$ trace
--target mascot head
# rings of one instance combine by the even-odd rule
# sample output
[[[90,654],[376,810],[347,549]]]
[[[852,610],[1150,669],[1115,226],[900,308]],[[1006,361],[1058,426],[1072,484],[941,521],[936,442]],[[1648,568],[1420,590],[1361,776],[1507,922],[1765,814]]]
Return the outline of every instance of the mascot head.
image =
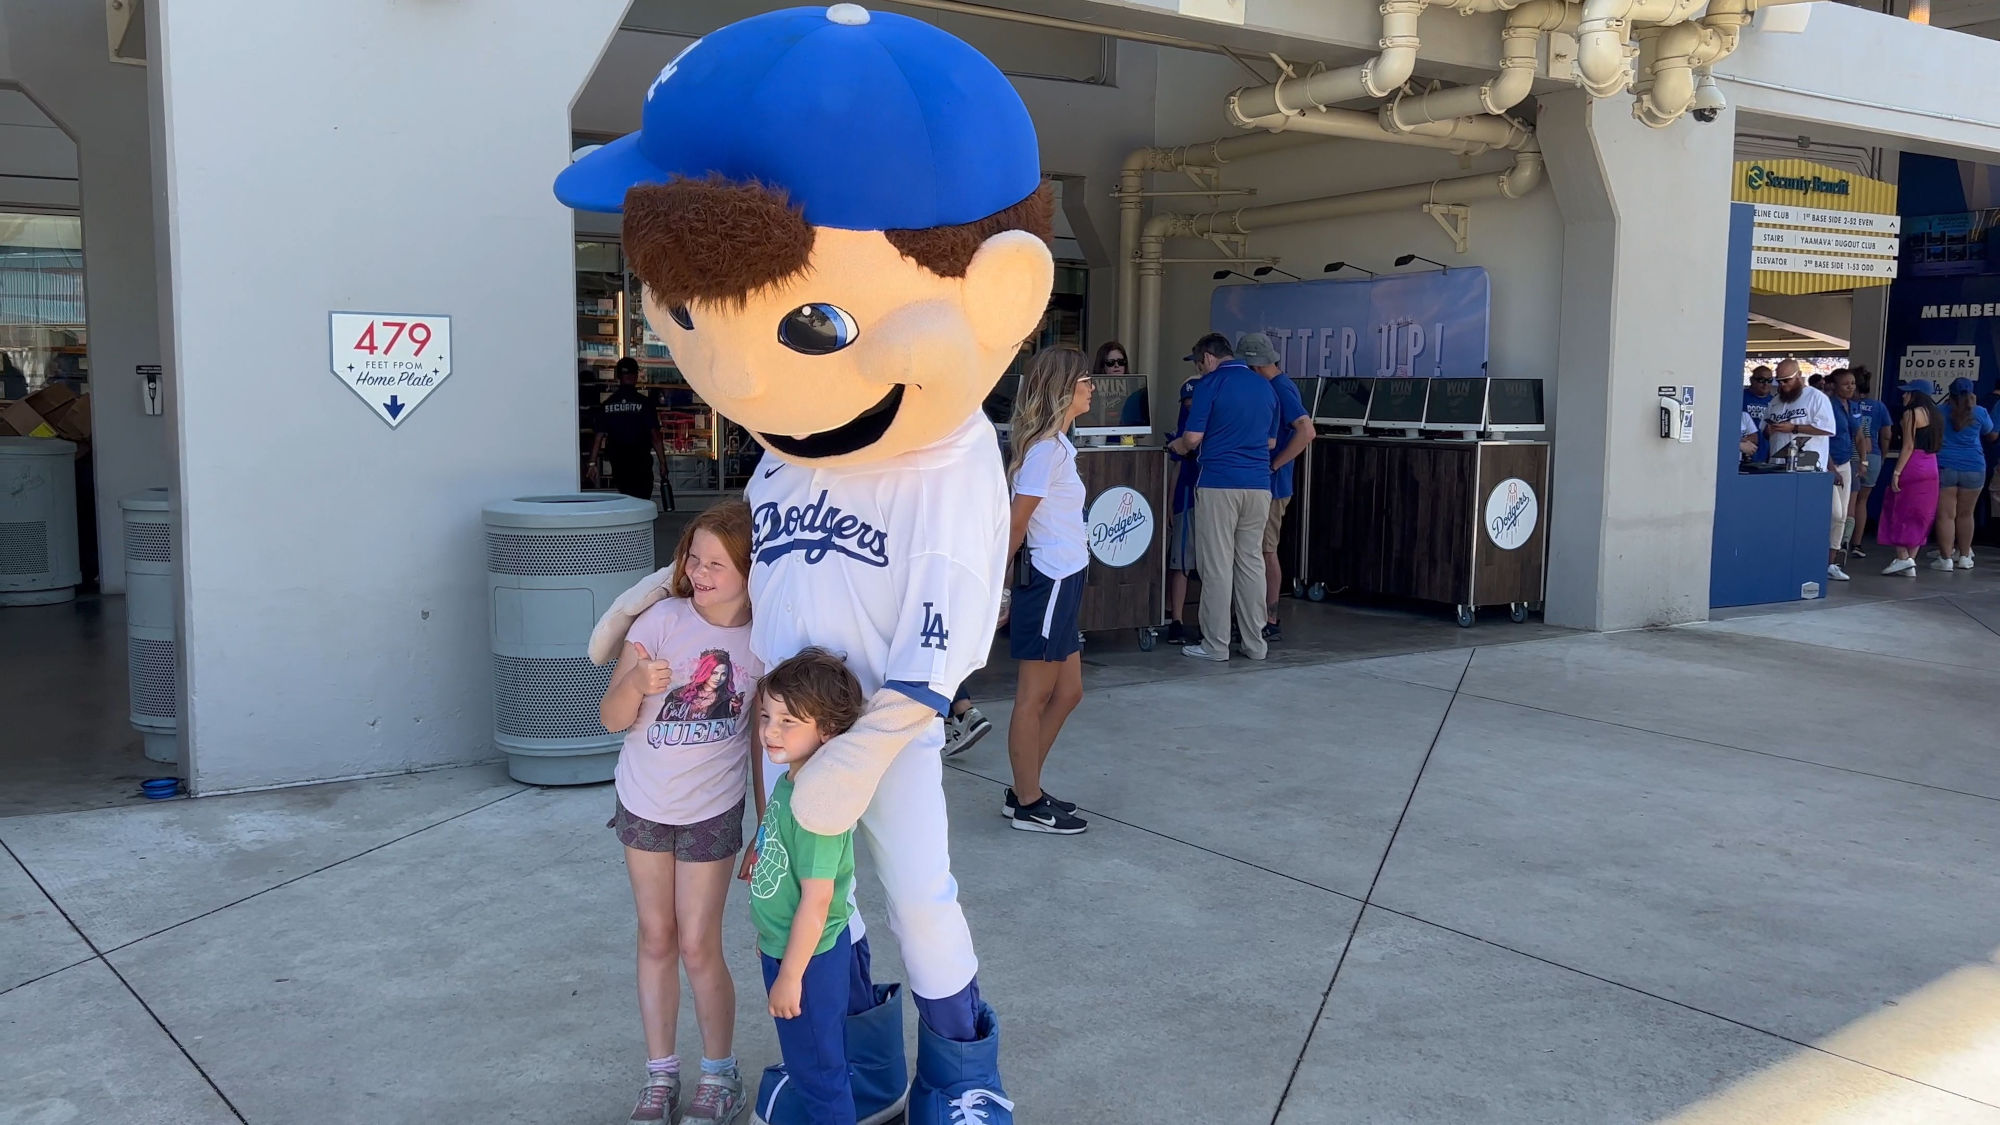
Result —
[[[721,28],[691,45],[664,68],[647,91],[641,130],[588,153],[557,178],[556,194],[572,208],[623,213],[623,250],[645,286],[645,315],[694,389],[723,415],[753,431],[769,452],[788,462],[830,466],[880,461],[942,439],[970,418],[1044,314],[1053,279],[1048,196],[1042,187],[1036,136],[1024,104],[1000,71],[964,42],[922,21],[845,4],[770,12]]]

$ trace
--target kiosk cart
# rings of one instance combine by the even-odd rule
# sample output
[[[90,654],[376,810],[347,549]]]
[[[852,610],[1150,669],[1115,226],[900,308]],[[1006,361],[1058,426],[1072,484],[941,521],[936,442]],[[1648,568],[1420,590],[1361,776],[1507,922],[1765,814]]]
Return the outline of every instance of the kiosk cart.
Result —
[[[1542,511],[1549,475],[1548,443],[1487,440],[1483,435],[1542,428],[1540,380],[1383,380],[1376,380],[1366,408],[1365,428],[1402,433],[1429,431],[1473,436],[1424,440],[1371,436],[1326,436],[1315,439],[1312,529],[1308,566],[1314,582],[1367,594],[1407,597],[1453,605],[1458,625],[1470,627],[1480,606],[1507,605],[1515,622],[1525,621],[1529,608],[1543,600],[1547,526]]]
[[[1165,542],[1161,532],[1167,502],[1168,458],[1153,432],[1146,376],[1092,376],[1092,409],[1078,420],[1072,436],[1078,448],[1077,468],[1085,488],[1085,519],[1090,555],[1080,609],[1079,628],[1085,633],[1124,628],[1135,629],[1141,650],[1152,650],[1165,594]],[[1011,417],[1020,377],[1005,376],[983,405],[1001,435],[1004,456],[1012,439]]]
[[[1365,421],[1374,379],[1341,377],[1323,379],[1311,414],[1320,437],[1346,434],[1358,436]],[[1318,506],[1314,498],[1318,473],[1311,467],[1315,462],[1315,450],[1321,445],[1317,438],[1302,459],[1309,467],[1302,470],[1295,484],[1298,489],[1293,507],[1300,510],[1301,544],[1300,579],[1306,597],[1313,601],[1323,600],[1327,593],[1327,577],[1320,569],[1320,554],[1315,547],[1313,509]]]

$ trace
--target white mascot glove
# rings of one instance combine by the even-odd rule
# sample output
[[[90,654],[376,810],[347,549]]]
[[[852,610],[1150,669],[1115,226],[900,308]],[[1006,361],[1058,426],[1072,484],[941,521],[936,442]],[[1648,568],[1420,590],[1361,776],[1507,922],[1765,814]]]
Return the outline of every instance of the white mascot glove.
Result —
[[[670,565],[646,577],[619,596],[595,626],[589,642],[589,657],[594,665],[603,665],[613,662],[620,654],[630,623],[646,610],[669,595],[675,568]]]
[[[825,743],[798,772],[791,804],[793,815],[803,829],[821,835],[838,835],[852,828],[869,805],[884,772],[906,746],[939,719],[937,711],[887,687],[875,693],[855,727]]]

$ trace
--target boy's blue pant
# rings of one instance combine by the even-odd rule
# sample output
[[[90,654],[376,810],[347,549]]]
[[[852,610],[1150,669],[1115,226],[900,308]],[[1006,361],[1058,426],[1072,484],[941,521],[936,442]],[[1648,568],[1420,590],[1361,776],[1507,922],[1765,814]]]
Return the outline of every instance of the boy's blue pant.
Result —
[[[784,1066],[798,1097],[797,1105],[807,1113],[800,1121],[818,1125],[854,1125],[856,1115],[845,1048],[845,1033],[849,1007],[850,976],[854,961],[847,932],[844,928],[832,946],[811,958],[804,974],[801,995],[801,1014],[796,1018],[775,1020]],[[780,971],[781,961],[759,951],[767,993]]]

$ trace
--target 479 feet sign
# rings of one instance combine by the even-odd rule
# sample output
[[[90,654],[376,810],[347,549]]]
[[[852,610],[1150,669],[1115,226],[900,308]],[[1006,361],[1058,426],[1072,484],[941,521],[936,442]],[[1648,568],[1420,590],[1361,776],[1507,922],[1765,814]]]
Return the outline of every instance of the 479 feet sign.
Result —
[[[451,373],[450,317],[440,315],[330,312],[331,371],[394,429]]]

